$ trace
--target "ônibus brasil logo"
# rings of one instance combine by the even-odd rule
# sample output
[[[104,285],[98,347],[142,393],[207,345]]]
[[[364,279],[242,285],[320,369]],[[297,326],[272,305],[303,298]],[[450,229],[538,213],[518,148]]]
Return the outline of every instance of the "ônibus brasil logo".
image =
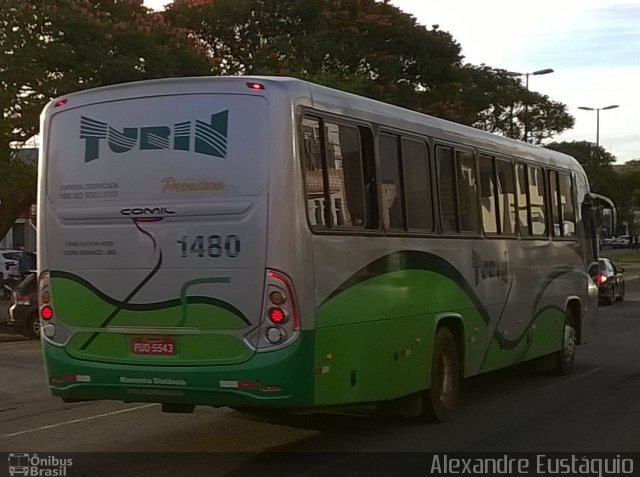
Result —
[[[192,151],[196,153],[223,158],[226,158],[227,146],[228,109],[211,115],[209,122],[200,120],[179,122],[169,126],[164,125],[137,127],[123,127],[121,131],[104,122],[81,115],[80,130],[80,138],[85,140],[85,163],[100,158],[100,142],[106,139],[109,148],[112,152],[120,154],[128,152],[135,148],[142,150],[155,150],[170,149],[182,151]]]

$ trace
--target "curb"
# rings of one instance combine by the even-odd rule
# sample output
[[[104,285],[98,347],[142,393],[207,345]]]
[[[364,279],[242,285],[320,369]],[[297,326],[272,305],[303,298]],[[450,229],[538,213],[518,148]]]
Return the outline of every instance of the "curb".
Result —
[[[16,333],[5,325],[0,325],[0,344],[5,343],[11,342],[26,341],[31,341],[30,339]]]

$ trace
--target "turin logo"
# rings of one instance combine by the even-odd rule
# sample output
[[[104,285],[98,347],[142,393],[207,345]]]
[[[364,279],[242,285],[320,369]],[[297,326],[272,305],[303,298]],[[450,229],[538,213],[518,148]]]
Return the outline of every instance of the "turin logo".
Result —
[[[116,129],[107,123],[81,115],[80,128],[80,139],[85,139],[85,155],[84,162],[90,162],[100,158],[101,141],[106,140],[108,147],[112,152],[120,154],[128,152],[134,149],[143,150],[157,150],[170,149],[182,151],[189,151],[215,157],[226,158],[227,146],[228,109],[211,115],[209,122],[200,120],[179,122],[169,126],[124,127],[120,130]]]

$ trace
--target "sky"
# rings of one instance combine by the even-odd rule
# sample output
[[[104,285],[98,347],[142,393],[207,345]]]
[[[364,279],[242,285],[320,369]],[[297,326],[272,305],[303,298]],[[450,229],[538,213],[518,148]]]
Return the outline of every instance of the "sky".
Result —
[[[478,2],[467,0],[391,0],[392,4],[415,16],[418,22],[429,27],[437,24],[441,30],[448,31],[461,46],[464,61],[476,65],[485,64],[495,68],[524,73],[550,68],[554,73],[529,77],[529,88],[567,105],[569,113],[576,119],[574,128],[551,139],[557,141],[585,141],[596,142],[598,112],[579,110],[579,106],[598,108],[615,105],[620,107],[599,112],[600,121],[599,136],[600,145],[617,158],[617,163],[640,158],[640,58],[640,0],[538,0],[531,2],[512,0],[485,0]],[[145,0],[145,6],[159,10],[170,0]]]

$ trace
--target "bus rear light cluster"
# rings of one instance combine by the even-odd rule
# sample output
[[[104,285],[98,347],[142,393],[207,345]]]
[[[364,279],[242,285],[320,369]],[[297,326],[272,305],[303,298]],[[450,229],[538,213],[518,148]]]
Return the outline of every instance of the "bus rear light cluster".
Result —
[[[42,323],[41,332],[41,336],[45,337],[47,342],[58,345],[63,345],[69,339],[71,335],[68,329],[61,323],[56,315],[55,308],[53,303],[51,291],[50,274],[45,271],[39,275],[38,286],[39,316]]]
[[[43,320],[49,321],[53,319],[55,315],[54,310],[51,304],[50,281],[50,276],[48,272],[43,272],[40,276],[38,282],[38,288],[39,310],[40,318]]]
[[[300,329],[300,321],[294,289],[291,281],[287,276],[280,272],[272,270],[267,270],[266,278],[265,295],[263,303],[263,317],[256,333],[249,338],[252,344],[259,350],[267,350],[286,345],[298,336]]]

